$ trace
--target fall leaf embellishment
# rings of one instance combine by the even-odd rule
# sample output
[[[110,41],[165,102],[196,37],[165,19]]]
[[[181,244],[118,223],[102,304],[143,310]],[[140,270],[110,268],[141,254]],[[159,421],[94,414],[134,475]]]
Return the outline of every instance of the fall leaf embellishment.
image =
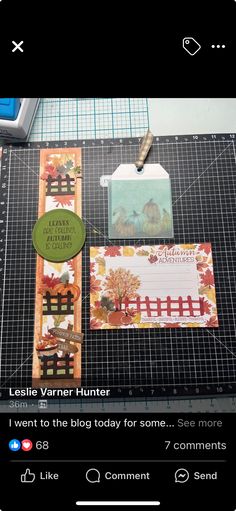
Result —
[[[97,274],[102,276],[105,275],[105,259],[101,257],[97,257],[99,258],[96,258],[96,262],[98,265],[98,269]]]
[[[62,323],[66,320],[66,316],[62,315],[53,315],[54,325],[56,327],[60,327],[58,326]]]
[[[95,271],[95,263],[93,262],[91,263],[90,264],[90,274],[94,273]]]
[[[210,303],[205,299],[203,301],[203,310],[204,314],[211,314],[211,309],[212,307]]]
[[[48,290],[50,293],[51,294],[56,294],[56,291],[54,292],[56,285],[57,285],[61,282],[60,279],[61,278],[56,278],[54,277],[54,273],[52,273],[51,276],[47,275],[44,275],[42,278],[42,283],[38,291],[41,294],[45,294]]]
[[[213,274],[210,269],[207,269],[205,273],[202,275],[201,276],[200,280],[203,285],[206,286],[214,286],[214,278]]]
[[[42,180],[46,180],[50,177],[49,176],[53,179],[57,178],[58,174],[57,170],[54,165],[48,164],[45,167],[44,171],[41,175],[40,177]]]
[[[74,200],[74,195],[58,195],[53,197],[54,202],[56,202],[56,207],[72,206],[72,200]]]
[[[101,328],[102,324],[101,321],[97,321],[97,320],[93,318],[90,322],[90,329],[93,330]]]
[[[213,287],[205,286],[200,288],[199,293],[202,295],[206,295],[209,301],[213,303],[214,305],[216,302],[215,288]]]
[[[91,258],[95,258],[99,253],[99,247],[90,247],[90,256]]]
[[[117,256],[121,256],[121,252],[120,251],[121,247],[119,246],[107,246],[109,247],[105,247],[105,254],[103,255],[112,257]]]
[[[207,256],[203,256],[199,255],[197,257],[196,255],[197,266],[197,270],[200,272],[204,272],[206,268],[208,268]]]
[[[90,279],[90,292],[92,293],[96,293],[101,290],[101,281],[97,279],[96,278],[93,274]]]
[[[203,244],[199,244],[199,249],[200,251],[204,251],[205,253],[205,254],[209,255],[211,252],[211,243],[201,243]]]
[[[181,249],[190,249],[192,250],[196,248],[196,245],[194,244],[180,244]]]
[[[148,259],[148,261],[152,264],[157,262],[158,261],[158,257],[156,255],[152,255],[152,253]]]
[[[106,323],[107,321],[108,312],[106,308],[101,307],[99,308],[94,308],[92,312],[93,317],[97,318],[96,319]]]
[[[124,247],[123,248],[123,256],[133,256],[134,254],[134,249],[132,247],[126,246]]]
[[[209,327],[218,327],[218,325],[219,327],[218,320],[217,316],[211,316],[211,318],[207,321],[206,326]]]
[[[136,252],[137,257],[138,256],[148,256],[149,254],[150,253],[146,250],[143,249],[139,250]]]

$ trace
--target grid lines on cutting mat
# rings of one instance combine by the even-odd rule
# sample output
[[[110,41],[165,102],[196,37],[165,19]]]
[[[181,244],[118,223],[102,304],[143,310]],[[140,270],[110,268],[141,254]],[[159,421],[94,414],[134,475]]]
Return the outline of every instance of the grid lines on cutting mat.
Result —
[[[141,386],[149,388],[153,387],[172,386],[182,388],[194,385],[209,385],[209,395],[213,384],[221,385],[235,382],[236,354],[235,327],[235,247],[236,243],[234,226],[235,208],[235,173],[236,169],[234,141],[227,138],[223,141],[162,142],[160,136],[160,142],[155,141],[148,157],[148,163],[159,162],[171,174],[175,243],[195,243],[208,241],[212,243],[217,302],[220,328],[216,329],[134,329],[89,331],[89,247],[109,244],[130,245],[134,242],[108,240],[107,203],[107,189],[100,186],[100,176],[106,174],[110,175],[120,163],[134,162],[137,154],[140,141],[133,139],[130,145],[119,140],[96,142],[82,146],[83,184],[83,218],[87,231],[87,238],[83,253],[83,285],[82,320],[85,337],[82,360],[82,384],[90,386],[115,387]],[[32,350],[35,256],[31,243],[31,233],[37,212],[39,149],[19,150],[12,151],[9,174],[11,185],[8,208],[8,239],[6,252],[7,260],[6,264],[2,348],[2,386],[8,386],[30,384],[32,360],[30,354]],[[15,309],[7,302],[11,288],[15,297]],[[16,296],[21,296],[25,309],[22,313]],[[137,240],[141,244],[153,244],[153,240]],[[14,231],[14,226],[19,224],[19,230]],[[169,239],[160,242],[173,242]]]
[[[1,337],[1,381],[7,388],[13,384],[28,385],[31,380],[34,318],[35,276],[36,261],[35,254],[32,248],[32,229],[37,218],[38,196],[39,150],[30,151],[26,149],[21,151],[13,150],[9,151],[8,180],[7,229],[6,236],[5,269],[4,273],[3,290]]]
[[[40,104],[35,119],[30,137],[30,141],[70,140],[75,139],[107,138],[139,136],[143,136],[149,125],[148,110],[148,103],[146,98],[41,98]]]
[[[234,197],[233,193],[235,169],[234,143],[230,141],[220,143],[210,142],[180,144],[157,144],[153,147],[147,162],[160,162],[169,173],[171,177],[174,208],[174,227],[176,243],[212,241],[220,328],[206,331],[202,329],[179,329],[167,330],[133,329],[90,332],[87,341],[87,349],[86,356],[83,360],[83,371],[85,382],[93,385],[99,377],[102,385],[149,385],[176,385],[223,383],[235,381],[236,350],[235,335],[235,316],[233,304],[234,282],[235,278],[233,260],[234,237],[233,220]],[[134,162],[139,146],[122,147],[118,145],[111,148],[101,147],[98,153],[89,149],[84,151],[84,167],[87,191],[87,202],[85,216],[90,212],[87,244],[92,245],[102,245],[107,243],[107,189],[99,189],[99,175],[108,174],[121,163]],[[89,314],[89,305],[86,301],[84,311],[84,326]],[[132,244],[124,241],[116,244]],[[86,255],[86,266],[90,262]],[[147,239],[139,242],[148,244]]]

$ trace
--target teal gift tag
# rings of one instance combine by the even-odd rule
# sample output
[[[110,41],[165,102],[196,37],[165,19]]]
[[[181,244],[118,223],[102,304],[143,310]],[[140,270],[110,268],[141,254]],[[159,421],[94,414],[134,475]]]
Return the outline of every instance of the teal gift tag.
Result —
[[[144,164],[142,171],[138,171],[134,164],[122,164],[116,170],[109,181],[108,188],[108,194],[109,210],[108,214],[109,222],[109,239],[116,239],[155,238],[169,238],[173,237],[173,222],[172,209],[171,186],[169,175],[161,165],[157,164]]]
[[[34,227],[32,237],[34,247],[38,254],[48,261],[57,262],[61,262],[69,260],[79,253],[83,246],[85,241],[85,227],[80,217],[70,210],[56,209],[46,213],[39,218]]]

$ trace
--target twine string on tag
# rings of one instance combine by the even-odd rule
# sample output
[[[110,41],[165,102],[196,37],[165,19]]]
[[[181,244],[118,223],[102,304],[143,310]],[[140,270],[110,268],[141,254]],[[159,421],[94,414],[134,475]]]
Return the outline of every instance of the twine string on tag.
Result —
[[[142,141],[139,152],[137,161],[135,163],[136,168],[139,170],[141,170],[143,166],[148,153],[151,147],[153,139],[153,135],[149,129],[148,130]]]

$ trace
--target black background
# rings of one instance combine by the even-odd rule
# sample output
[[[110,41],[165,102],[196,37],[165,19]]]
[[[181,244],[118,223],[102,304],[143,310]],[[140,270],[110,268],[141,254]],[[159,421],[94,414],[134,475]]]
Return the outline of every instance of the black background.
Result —
[[[9,0],[2,0],[0,7],[1,30],[0,37],[1,71],[1,93],[16,95],[16,88],[19,95],[40,96],[50,95],[103,96],[118,95],[133,96],[137,95],[146,96],[226,96],[235,94],[234,76],[236,4],[234,0],[216,1],[211,0],[185,1],[163,1],[156,4],[140,4],[128,11],[127,3],[120,2],[112,5],[70,2],[63,3],[42,1],[34,6],[29,2],[13,2]],[[182,38],[193,36],[203,47],[193,58],[182,49]],[[12,54],[12,40],[19,41],[24,40],[24,53],[16,52]],[[211,49],[212,44],[226,44],[226,49]]]
[[[26,416],[22,414],[12,414],[7,417],[2,414],[2,424],[1,459],[25,460],[25,464],[12,462],[4,466],[1,482],[1,504],[3,511],[13,510],[13,502],[20,508],[32,509],[32,502],[37,502],[37,506],[49,510],[52,504],[57,509],[75,509],[75,500],[161,500],[160,510],[180,509],[206,509],[210,505],[217,510],[224,509],[233,511],[235,507],[234,482],[235,467],[233,463],[233,454],[235,450],[235,440],[233,433],[235,426],[235,416],[214,414],[180,415],[183,420],[223,420],[223,428],[186,428],[130,429],[124,428],[116,431],[109,429],[95,430],[73,429],[53,429],[8,428],[8,418],[15,420],[25,420]],[[176,441],[197,442],[227,442],[227,450],[190,452],[164,451],[164,439]],[[13,438],[22,439],[29,438],[34,442],[38,440],[48,440],[50,444],[50,451],[12,452],[8,450],[8,442]],[[19,482],[20,475],[27,468],[36,473],[48,471],[60,473],[60,481],[38,481],[25,485]],[[177,424],[178,414],[161,415],[145,414],[109,414],[110,419],[122,420],[126,417],[130,420],[166,420],[168,424]],[[150,473],[150,481],[104,481],[105,471],[118,472]],[[101,471],[101,484],[89,484],[85,479],[85,472],[93,466]],[[180,468],[186,468],[190,473],[190,480],[184,484],[174,484],[174,471]],[[218,481],[193,481],[194,471],[211,473],[218,471]],[[65,414],[60,419],[107,419],[107,415]],[[35,419],[51,420],[56,417],[52,414],[27,415],[27,419]],[[16,492],[9,492],[5,490],[8,476]],[[79,460],[78,463],[57,463],[58,459],[70,459]],[[170,463],[150,463],[155,459],[175,460]],[[227,463],[203,462],[203,460],[222,459]],[[34,463],[26,460],[35,460],[42,459],[43,463]],[[192,460],[199,460],[199,462],[189,462],[190,456]],[[120,464],[114,460],[123,460]],[[141,463],[134,460],[146,460]],[[132,463],[124,461],[133,459]],[[55,461],[50,463],[46,459]]]

